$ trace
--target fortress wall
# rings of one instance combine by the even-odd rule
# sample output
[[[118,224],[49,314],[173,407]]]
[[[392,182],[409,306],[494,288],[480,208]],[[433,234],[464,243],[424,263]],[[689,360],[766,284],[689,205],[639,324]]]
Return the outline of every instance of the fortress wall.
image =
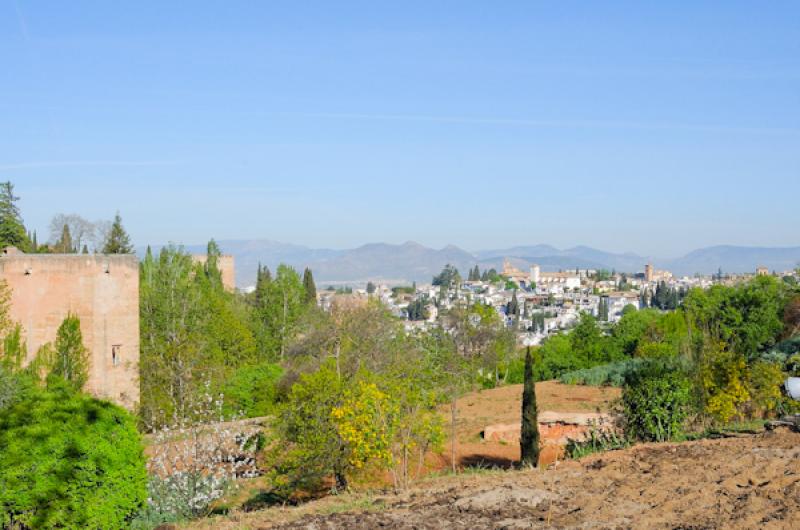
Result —
[[[132,409],[139,400],[138,364],[139,360],[139,271],[137,257],[130,255],[30,255],[14,253],[0,256],[0,277],[6,281],[11,289],[11,318],[24,326],[28,350],[28,361],[33,359],[39,347],[48,342],[54,342],[58,328],[68,313],[72,312],[80,318],[84,344],[90,351],[90,370],[86,390],[99,397],[106,398]]]

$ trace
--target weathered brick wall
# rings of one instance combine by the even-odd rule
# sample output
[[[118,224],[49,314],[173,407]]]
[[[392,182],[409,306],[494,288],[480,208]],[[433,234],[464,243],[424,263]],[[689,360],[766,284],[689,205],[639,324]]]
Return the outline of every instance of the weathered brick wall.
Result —
[[[28,361],[32,360],[41,345],[55,340],[58,327],[69,312],[79,315],[84,343],[90,351],[90,370],[86,390],[97,396],[107,398],[131,409],[139,402],[139,274],[137,257],[127,255],[31,255],[14,253],[0,256],[0,277],[6,281],[11,289],[11,318],[24,326],[28,350]],[[117,350],[117,361],[115,365],[112,350]]]

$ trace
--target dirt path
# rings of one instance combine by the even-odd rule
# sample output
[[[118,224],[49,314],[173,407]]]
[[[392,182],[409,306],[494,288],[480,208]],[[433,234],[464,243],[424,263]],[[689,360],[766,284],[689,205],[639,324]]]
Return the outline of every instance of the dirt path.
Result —
[[[316,509],[313,505],[293,509],[303,511],[293,514],[291,509],[273,509],[212,522],[214,528],[408,529],[461,528],[697,528],[799,528],[800,522],[800,435],[783,429],[751,436],[676,444],[651,444],[563,463],[546,470],[516,471],[431,480],[404,494],[351,502],[353,511],[337,513],[326,498]]]

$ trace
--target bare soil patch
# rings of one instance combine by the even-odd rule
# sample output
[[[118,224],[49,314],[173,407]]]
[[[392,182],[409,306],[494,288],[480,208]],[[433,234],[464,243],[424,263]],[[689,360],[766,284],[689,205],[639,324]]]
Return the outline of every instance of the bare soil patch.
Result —
[[[482,528],[690,528],[695,529],[758,528],[773,529],[796,528],[800,511],[800,435],[783,429],[755,435],[675,444],[650,444],[588,457],[578,461],[561,462],[545,470],[514,471],[444,477],[429,480],[402,494],[377,497],[349,497],[325,499],[297,508],[279,508],[196,523],[198,528],[395,529]]]
[[[508,443],[481,439],[481,432],[487,425],[520,422],[523,385],[511,385],[498,388],[474,392],[466,395],[457,401],[458,412],[456,461],[463,467],[472,467],[476,466],[509,468],[520,459],[519,443]],[[620,389],[612,387],[599,387],[561,384],[555,380],[536,383],[537,405],[539,411],[572,412],[608,412],[613,401],[620,397]],[[431,467],[445,469],[449,466],[450,452],[450,440],[445,443],[445,451]],[[559,455],[557,448],[549,447],[542,454],[541,464],[551,464]],[[443,406],[441,411],[445,419],[449,423],[449,406]]]

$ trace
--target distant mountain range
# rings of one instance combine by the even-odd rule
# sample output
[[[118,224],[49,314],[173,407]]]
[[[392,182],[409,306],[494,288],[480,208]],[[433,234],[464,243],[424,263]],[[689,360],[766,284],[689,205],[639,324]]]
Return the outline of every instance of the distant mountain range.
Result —
[[[319,249],[267,240],[224,240],[218,242],[224,253],[234,255],[236,262],[237,284],[242,287],[254,284],[258,263],[262,264],[274,271],[279,263],[286,263],[301,271],[305,267],[312,268],[317,284],[360,284],[370,280],[391,283],[429,282],[447,263],[453,264],[466,276],[468,269],[478,264],[481,269],[495,268],[501,271],[504,258],[508,258],[517,267],[524,269],[536,262],[546,271],[574,269],[604,269],[631,272],[643,271],[645,264],[651,261],[656,269],[667,269],[678,275],[711,274],[720,269],[730,273],[752,272],[759,266],[780,271],[792,269],[800,265],[800,247],[762,247],[716,246],[699,249],[678,258],[666,259],[645,257],[630,253],[612,253],[584,246],[579,246],[563,250],[547,245],[536,245],[472,252],[450,245],[440,249],[429,248],[414,242],[399,244],[372,243],[346,250]],[[194,253],[205,253],[205,245],[186,246],[187,251]]]

